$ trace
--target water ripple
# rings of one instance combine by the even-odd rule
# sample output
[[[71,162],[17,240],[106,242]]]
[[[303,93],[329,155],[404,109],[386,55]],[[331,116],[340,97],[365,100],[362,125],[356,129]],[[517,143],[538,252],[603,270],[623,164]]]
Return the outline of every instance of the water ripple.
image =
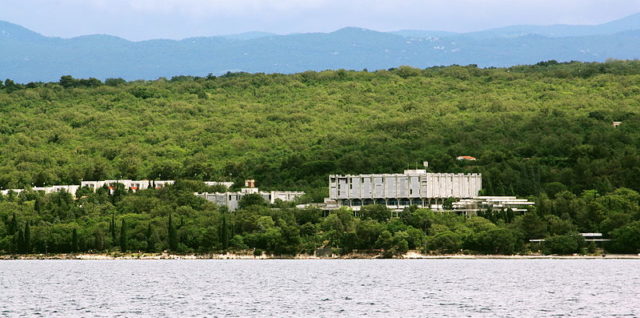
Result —
[[[228,260],[194,261],[82,261],[0,261],[0,317],[245,317],[358,316],[379,317],[399,316],[408,317],[585,317],[635,317],[640,316],[640,276],[637,260],[279,260],[257,261]]]

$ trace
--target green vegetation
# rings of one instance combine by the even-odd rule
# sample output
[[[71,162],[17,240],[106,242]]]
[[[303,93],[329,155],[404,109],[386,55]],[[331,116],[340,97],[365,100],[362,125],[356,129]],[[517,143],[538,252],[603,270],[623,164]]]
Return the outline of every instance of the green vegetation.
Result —
[[[77,184],[82,180],[138,178],[189,180],[164,189],[131,193],[119,188],[112,197],[103,189],[94,194],[83,188],[77,201],[65,193],[45,195],[29,191],[0,198],[0,251],[7,253],[36,253],[103,251],[108,250],[198,252],[253,249],[275,254],[308,253],[319,247],[331,247],[343,253],[353,250],[383,249],[388,256],[415,249],[437,252],[515,253],[541,250],[546,253],[575,253],[594,249],[574,234],[578,232],[601,232],[615,240],[606,248],[612,252],[637,253],[640,234],[640,86],[640,61],[613,61],[605,63],[549,63],[492,70],[458,66],[418,69],[405,67],[379,72],[331,71],[287,75],[239,74],[202,78],[184,77],[137,82],[84,80],[62,77],[59,83],[31,83],[23,85],[7,80],[0,87],[0,187],[5,189],[58,184]],[[357,217],[342,209],[324,218],[318,210],[297,210],[283,203],[273,207],[253,197],[242,201],[242,210],[230,213],[192,195],[205,187],[196,180],[258,180],[261,188],[300,189],[310,194],[303,201],[318,201],[327,195],[328,173],[396,172],[422,161],[429,160],[431,171],[483,173],[484,194],[528,196],[537,203],[536,208],[524,216],[507,211],[487,211],[472,219],[414,208],[395,217],[383,207],[370,206]],[[543,247],[528,243],[528,239],[545,237],[551,241]],[[476,162],[456,161],[458,154],[478,157]],[[619,127],[612,127],[612,121],[623,121]]]
[[[111,197],[105,188],[74,201],[65,193],[44,194],[29,191],[16,195],[2,197],[0,204],[0,251],[7,253],[124,252],[160,252],[166,250],[178,253],[201,253],[255,250],[258,255],[264,252],[277,255],[312,254],[318,247],[333,248],[338,254],[356,251],[380,250],[388,257],[405,253],[409,249],[432,253],[456,253],[507,254],[537,252],[552,254],[586,253],[595,251],[576,233],[601,231],[615,239],[607,249],[612,252],[637,253],[640,249],[640,193],[624,188],[602,196],[588,190],[579,197],[566,191],[550,198],[543,194],[539,197],[538,206],[526,214],[509,217],[512,213],[486,213],[469,218],[451,213],[435,213],[427,209],[409,208],[395,217],[385,206],[367,206],[356,216],[348,209],[336,210],[324,218],[322,211],[315,209],[295,209],[292,204],[279,203],[274,207],[257,200],[246,200],[243,209],[230,212],[192,194],[204,185],[197,181],[178,181],[174,186]],[[527,242],[530,238],[546,238],[545,245]],[[35,210],[36,202],[40,202],[40,210]]]

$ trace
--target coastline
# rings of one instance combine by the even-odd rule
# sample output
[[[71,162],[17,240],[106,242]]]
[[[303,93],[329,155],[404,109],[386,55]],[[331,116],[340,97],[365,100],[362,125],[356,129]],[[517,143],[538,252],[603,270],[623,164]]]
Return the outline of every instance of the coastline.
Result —
[[[255,256],[251,254],[239,254],[235,253],[217,254],[180,254],[158,253],[104,253],[92,254],[82,253],[80,254],[39,254],[17,255],[0,255],[0,261],[7,260],[338,260],[361,259],[384,259],[380,253],[372,254],[355,253],[343,255],[321,256],[302,254],[294,256],[277,256],[267,255]],[[424,254],[410,250],[409,252],[393,259],[406,260],[433,259],[467,259],[471,260],[480,259],[502,259],[506,260],[549,259],[568,260],[591,259],[636,259],[640,260],[640,254],[616,254],[582,255],[544,255],[540,254],[520,255],[493,255],[471,254],[440,254],[436,255]]]

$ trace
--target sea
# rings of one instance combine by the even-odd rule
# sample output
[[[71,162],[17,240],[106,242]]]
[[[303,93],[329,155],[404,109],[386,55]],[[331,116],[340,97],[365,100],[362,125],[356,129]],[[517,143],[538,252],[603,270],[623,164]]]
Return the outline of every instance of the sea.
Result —
[[[0,317],[640,317],[640,260],[584,259],[571,260],[467,259],[417,260],[99,260],[0,260]]]

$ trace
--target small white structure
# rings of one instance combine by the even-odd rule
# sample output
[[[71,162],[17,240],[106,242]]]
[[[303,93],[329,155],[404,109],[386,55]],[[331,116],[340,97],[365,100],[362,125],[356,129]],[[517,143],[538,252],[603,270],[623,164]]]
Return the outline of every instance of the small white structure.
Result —
[[[205,181],[204,184],[208,186],[223,186],[228,189],[232,187],[234,183],[232,182],[213,181]]]
[[[579,233],[579,235],[583,237],[586,243],[587,242],[608,242],[612,240],[603,238],[603,234],[601,233]],[[541,243],[545,242],[545,239],[531,239],[528,241],[533,242]]]
[[[272,191],[268,192],[262,191],[255,187],[255,180],[246,180],[244,188],[237,192],[211,193],[195,193],[195,195],[215,203],[220,206],[226,206],[230,211],[234,211],[238,209],[240,200],[247,194],[258,194],[267,202],[272,204],[279,200],[286,202],[291,202],[304,195],[304,192],[298,191]]]
[[[5,196],[10,194],[11,193],[18,194],[23,191],[25,190],[23,189],[7,189],[5,190],[1,190],[0,193],[1,194]]]
[[[581,236],[583,236],[586,242],[607,242],[612,240],[603,238],[603,234],[601,233],[580,233]]]
[[[41,191],[45,193],[46,194],[54,193],[63,191],[69,193],[73,196],[75,196],[75,194],[80,187],[81,186],[75,185],[53,185],[55,186],[45,187],[33,187],[32,190],[37,191]]]
[[[38,192],[43,192],[46,194],[54,193],[63,191],[69,193],[74,197],[76,192],[80,186],[76,185],[53,185],[55,186],[43,187],[34,187],[30,189]],[[26,190],[24,189],[9,189],[7,190],[0,190],[0,194],[7,196],[11,191],[16,195]]]
[[[528,207],[535,205],[536,204],[525,199],[519,199],[514,196],[480,196],[476,197],[463,199],[452,203],[453,211],[456,212],[461,212],[467,214],[475,214],[480,211],[492,210],[497,211],[510,209],[515,212],[526,212]]]

